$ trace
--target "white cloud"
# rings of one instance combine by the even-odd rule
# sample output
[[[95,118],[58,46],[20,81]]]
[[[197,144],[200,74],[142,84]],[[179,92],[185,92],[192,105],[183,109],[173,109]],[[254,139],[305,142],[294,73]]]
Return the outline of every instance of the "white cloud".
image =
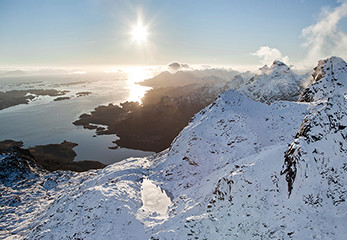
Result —
[[[341,20],[347,17],[347,1],[340,1],[341,5],[337,7],[332,11],[327,9],[322,9],[321,19],[316,23],[303,29],[301,33],[303,38],[305,39],[303,46],[307,48],[308,50],[307,56],[304,62],[311,64],[315,63],[320,59],[332,56],[333,55],[339,56],[346,59],[347,57],[347,34],[339,29],[338,30],[338,25]]]
[[[254,55],[260,58],[260,62],[263,64],[270,64],[275,60],[279,60],[287,64],[289,63],[289,57],[287,56],[282,56],[282,54],[279,50],[275,48],[271,48],[267,46],[262,46],[254,53],[251,54]]]

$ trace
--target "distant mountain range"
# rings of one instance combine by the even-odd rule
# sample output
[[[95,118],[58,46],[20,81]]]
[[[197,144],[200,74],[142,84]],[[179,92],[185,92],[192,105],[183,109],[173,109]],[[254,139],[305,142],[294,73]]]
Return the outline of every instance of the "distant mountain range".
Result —
[[[305,79],[306,75],[299,75],[293,72],[287,65],[276,59],[270,67],[266,65],[259,69],[257,73],[247,72],[242,73],[234,70],[220,69],[191,70],[177,71],[175,73],[163,72],[156,76],[140,83],[140,84],[153,87],[171,87],[186,86],[187,89],[193,84],[208,84],[209,88],[218,87],[222,84],[225,84],[223,90],[235,89],[236,90],[243,93],[254,100],[265,102],[269,104],[278,100],[283,100],[296,101],[303,90],[303,82]]]
[[[0,76],[21,76],[26,75],[26,72],[25,72],[21,70],[13,70],[11,71],[2,71],[0,72]]]

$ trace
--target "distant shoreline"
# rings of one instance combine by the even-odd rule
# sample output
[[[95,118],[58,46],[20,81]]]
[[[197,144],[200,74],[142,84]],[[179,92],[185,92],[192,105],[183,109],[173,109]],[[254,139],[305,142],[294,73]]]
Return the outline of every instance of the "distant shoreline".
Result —
[[[4,92],[0,92],[0,110],[14,106],[22,104],[27,104],[37,96],[48,96],[55,97],[64,95],[69,91],[62,91],[54,89],[29,89],[27,90],[13,90]],[[58,97],[57,99],[62,100],[62,99]]]

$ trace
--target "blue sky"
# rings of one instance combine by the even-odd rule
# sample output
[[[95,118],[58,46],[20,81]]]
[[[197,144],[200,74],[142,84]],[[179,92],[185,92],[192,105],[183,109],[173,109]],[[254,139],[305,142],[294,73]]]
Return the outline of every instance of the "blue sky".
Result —
[[[250,65],[266,63],[273,57],[281,59],[291,64],[296,64],[314,61],[314,65],[318,58],[341,54],[343,58],[347,58],[347,19],[347,1],[323,0],[221,0],[210,1],[184,0],[167,1],[161,0],[125,1],[113,0],[0,0],[0,66],[30,65],[53,66],[80,65],[148,65],[165,64],[176,61],[192,64],[237,65]],[[145,44],[137,44],[131,41],[131,30],[140,18],[150,34]],[[331,37],[334,33],[339,38]]]

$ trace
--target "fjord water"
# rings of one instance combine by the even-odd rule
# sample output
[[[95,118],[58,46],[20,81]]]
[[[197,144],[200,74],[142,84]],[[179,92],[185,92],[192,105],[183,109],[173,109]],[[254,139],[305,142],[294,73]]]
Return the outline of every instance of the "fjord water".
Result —
[[[133,80],[129,79],[129,74],[125,73],[103,73],[101,74],[65,74],[42,76],[0,77],[0,91],[20,90],[31,89],[50,89],[65,90],[70,91],[63,97],[70,97],[70,99],[59,101],[52,101],[57,97],[43,96],[38,96],[28,104],[23,104],[0,110],[0,141],[6,139],[11,139],[19,141],[23,141],[26,147],[38,145],[44,145],[53,143],[58,144],[65,140],[78,143],[74,150],[77,154],[75,160],[95,160],[107,164],[117,162],[128,157],[145,156],[150,154],[150,152],[122,148],[114,150],[107,148],[115,145],[111,142],[117,139],[116,135],[109,135],[95,136],[95,131],[86,129],[72,124],[82,113],[89,113],[96,107],[100,105],[117,104],[129,100],[138,100],[145,92],[148,88],[136,85]],[[90,95],[77,97],[77,92],[91,92]]]

